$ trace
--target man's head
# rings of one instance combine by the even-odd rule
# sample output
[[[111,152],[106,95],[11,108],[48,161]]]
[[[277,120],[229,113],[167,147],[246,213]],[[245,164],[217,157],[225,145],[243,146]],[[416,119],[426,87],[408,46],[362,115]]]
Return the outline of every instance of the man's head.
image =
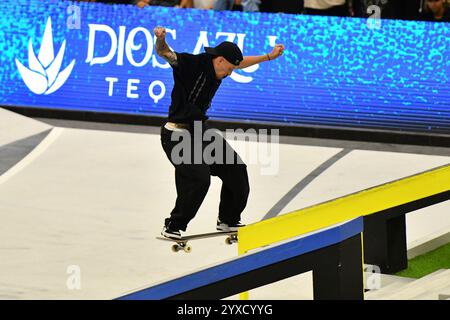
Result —
[[[241,51],[237,45],[231,42],[226,41],[221,43],[215,47],[205,47],[205,52],[213,56],[213,63],[216,74],[216,78],[220,80],[229,75],[237,68],[243,59],[243,56]]]
[[[445,10],[445,0],[426,0],[426,5],[429,10],[434,13],[439,13]]]
[[[136,6],[140,8],[144,8],[145,6],[149,6],[150,4],[150,0],[134,0],[133,2]]]

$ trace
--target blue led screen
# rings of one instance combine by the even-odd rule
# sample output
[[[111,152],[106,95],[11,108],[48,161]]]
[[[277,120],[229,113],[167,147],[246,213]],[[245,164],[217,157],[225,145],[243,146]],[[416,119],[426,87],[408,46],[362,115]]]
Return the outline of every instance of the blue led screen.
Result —
[[[258,13],[224,12],[156,7],[138,8],[134,6],[62,1],[2,0],[0,6],[0,105],[131,114],[166,116],[173,84],[171,67],[155,54],[153,28],[159,24],[168,28],[167,42],[177,52],[202,53],[205,46],[214,46],[225,40],[232,40],[241,47],[245,55],[258,55],[270,52],[274,43],[283,43],[286,48],[285,54],[279,59],[235,72],[232,76],[224,80],[208,112],[210,119],[268,122],[302,125],[334,126],[352,128],[383,129],[450,134],[450,93],[448,82],[450,75],[450,24],[392,20],[381,20],[379,28],[365,19]]]

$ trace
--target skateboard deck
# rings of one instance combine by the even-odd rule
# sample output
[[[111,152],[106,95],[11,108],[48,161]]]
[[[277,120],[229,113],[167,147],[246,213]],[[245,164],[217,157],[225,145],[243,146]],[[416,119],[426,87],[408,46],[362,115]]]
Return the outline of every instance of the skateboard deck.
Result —
[[[189,253],[192,251],[192,247],[187,243],[192,240],[211,238],[222,236],[226,236],[225,243],[229,245],[234,244],[232,243],[237,243],[238,240],[236,231],[230,232],[220,231],[215,232],[199,234],[189,235],[183,237],[179,239],[169,238],[160,236],[155,238],[159,240],[175,242],[175,243],[172,247],[172,251],[177,252],[182,250],[187,253]]]

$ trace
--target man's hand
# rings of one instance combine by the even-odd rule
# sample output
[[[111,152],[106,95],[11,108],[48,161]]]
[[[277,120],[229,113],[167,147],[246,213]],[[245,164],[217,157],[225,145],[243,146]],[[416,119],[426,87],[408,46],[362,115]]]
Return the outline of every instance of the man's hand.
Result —
[[[282,55],[285,48],[283,44],[277,44],[274,48],[271,53],[268,54],[270,59],[271,60],[275,59],[281,56]]]
[[[165,28],[161,26],[156,26],[153,31],[157,39],[164,40],[166,36],[166,32]]]
[[[243,69],[254,65],[263,62],[276,59],[282,55],[285,48],[283,44],[277,44],[274,48],[271,53],[263,54],[265,55],[253,56],[244,56],[242,61],[241,62],[238,67],[238,69]]]
[[[157,54],[167,61],[170,65],[175,66],[179,65],[178,64],[177,57],[175,53],[170,49],[165,40],[166,34],[166,30],[164,27],[158,26],[153,29],[156,39],[156,50]]]

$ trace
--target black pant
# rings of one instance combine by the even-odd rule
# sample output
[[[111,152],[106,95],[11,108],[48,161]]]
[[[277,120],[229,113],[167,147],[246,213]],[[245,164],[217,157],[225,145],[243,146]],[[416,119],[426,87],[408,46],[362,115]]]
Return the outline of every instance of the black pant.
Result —
[[[192,158],[190,163],[175,163],[171,155],[174,148],[179,142],[171,139],[174,132],[165,128],[163,124],[161,128],[161,140],[162,146],[167,156],[175,168],[175,176],[177,195],[175,206],[170,215],[165,221],[165,225],[171,229],[185,231],[189,222],[194,218],[206,195],[210,185],[210,176],[218,176],[222,181],[222,185],[218,215],[219,219],[223,222],[231,224],[241,221],[241,214],[246,206],[249,193],[249,185],[246,165],[242,161],[239,156],[223,138],[224,152],[229,152],[233,154],[234,164],[220,163],[207,164],[202,157],[201,163],[194,163]],[[211,142],[202,140],[202,151]],[[189,133],[194,140],[194,131],[190,128]],[[206,130],[205,126],[202,130]],[[200,133],[196,132],[195,135]]]

